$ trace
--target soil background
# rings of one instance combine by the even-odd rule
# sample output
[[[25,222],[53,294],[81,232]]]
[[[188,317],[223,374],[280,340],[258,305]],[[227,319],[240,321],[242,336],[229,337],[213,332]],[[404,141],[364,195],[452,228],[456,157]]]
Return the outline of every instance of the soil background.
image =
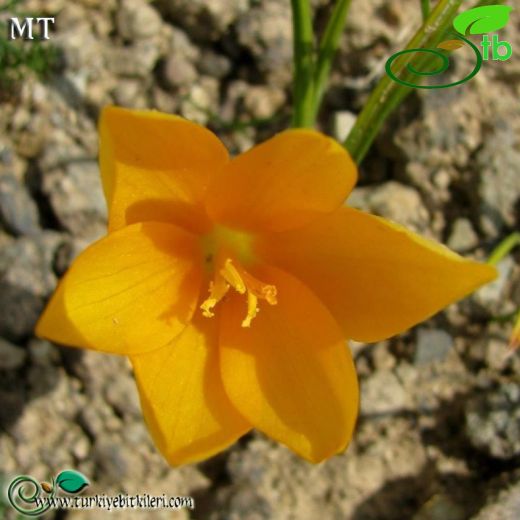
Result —
[[[402,335],[377,344],[352,344],[361,383],[361,414],[354,441],[346,453],[314,467],[258,433],[251,433],[223,454],[200,464],[170,469],[154,447],[144,426],[131,370],[125,358],[57,346],[34,337],[33,328],[59,277],[82,248],[105,233],[106,213],[97,164],[97,117],[107,103],[177,113],[212,128],[235,155],[290,124],[292,42],[289,0],[25,0],[16,9],[57,18],[49,44],[56,49],[57,59],[43,80],[27,72],[15,88],[1,92],[0,113],[0,479],[5,483],[18,474],[28,474],[45,481],[65,468],[75,468],[90,478],[89,494],[144,493],[194,496],[195,511],[111,512],[111,518],[170,518],[206,520],[322,519],[383,520],[511,520],[520,518],[520,356],[506,356],[512,321],[506,319],[520,304],[520,257],[518,252],[500,263],[498,281]],[[413,92],[387,123],[362,164],[359,184],[347,203],[394,220],[469,257],[484,260],[496,244],[520,226],[520,19],[517,4],[509,24],[499,35],[513,45],[511,60],[485,62],[478,76],[461,87]],[[354,0],[320,121],[320,129],[342,139],[384,70],[385,59],[402,48],[421,22],[420,1]],[[316,29],[322,29],[333,2],[313,0]],[[471,61],[462,51],[445,79],[461,78]],[[56,519],[90,519],[107,513],[86,510],[54,513]],[[0,501],[0,518],[15,518],[13,511]]]

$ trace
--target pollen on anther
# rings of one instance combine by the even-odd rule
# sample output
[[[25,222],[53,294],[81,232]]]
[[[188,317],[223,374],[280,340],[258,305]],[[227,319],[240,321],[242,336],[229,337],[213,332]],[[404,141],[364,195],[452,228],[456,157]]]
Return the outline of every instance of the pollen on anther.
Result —
[[[215,271],[215,276],[213,281],[209,285],[209,296],[200,306],[204,317],[214,317],[213,308],[222,300],[231,287],[240,294],[247,294],[247,309],[246,316],[241,323],[242,327],[250,327],[253,320],[257,315],[259,311],[259,300],[265,300],[269,305],[277,305],[277,288],[273,285],[267,284],[259,280],[245,270],[239,262],[226,257],[225,261],[221,261],[221,267]]]
[[[246,328],[250,327],[252,320],[255,318],[259,311],[258,304],[258,299],[252,292],[248,291],[247,298],[247,314],[241,324],[242,327]]]
[[[212,310],[217,304],[226,294],[230,287],[222,277],[218,277],[215,282],[210,282],[209,287],[209,297],[202,303],[200,307],[204,316],[210,318],[214,316]]]

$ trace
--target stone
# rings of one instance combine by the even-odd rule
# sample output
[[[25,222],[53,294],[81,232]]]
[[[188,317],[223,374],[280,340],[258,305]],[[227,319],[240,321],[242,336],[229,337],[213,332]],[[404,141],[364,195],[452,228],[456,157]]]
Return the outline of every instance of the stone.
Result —
[[[172,96],[171,93],[162,88],[158,86],[155,86],[152,91],[152,105],[158,110],[164,113],[169,113],[173,114],[178,112],[179,102],[178,96]]]
[[[37,320],[44,306],[44,302],[55,288],[57,281],[53,269],[54,254],[62,238],[56,233],[48,231],[34,237],[26,237],[15,240],[0,250],[0,307],[2,311],[0,315],[0,335],[13,341],[23,341],[32,333]]]
[[[212,78],[205,77],[200,79],[198,83],[189,89],[189,95],[181,102],[180,111],[185,118],[203,125],[207,124],[212,114],[216,113],[216,105],[218,102],[218,82]]]
[[[514,260],[509,256],[507,256],[496,265],[498,271],[498,275],[497,279],[479,289],[475,296],[477,302],[484,307],[494,312],[497,306],[502,304],[505,298],[509,283],[515,264]]]
[[[477,449],[494,458],[507,460],[520,455],[520,384],[513,382],[503,383],[496,389],[474,397],[467,402],[465,409],[465,431],[472,445]]]
[[[1,338],[0,339],[0,370],[14,370],[18,369],[22,367],[27,357],[27,353],[23,348],[16,346]]]
[[[375,344],[369,347],[371,357],[373,366],[375,371],[381,370],[385,371],[388,370],[392,370],[396,364],[396,360],[389,350],[389,345],[388,341],[384,341]],[[353,353],[355,358],[355,350]]]
[[[478,514],[472,517],[471,520],[518,520],[520,517],[520,481],[518,472],[517,471],[515,481],[511,483],[496,496],[493,496],[488,499],[488,504],[480,510]]]
[[[437,89],[438,96],[422,96],[422,116],[413,120],[410,124],[398,130],[395,134],[395,143],[407,158],[420,162],[428,166],[428,171],[433,172],[454,166],[464,167],[468,162],[472,154],[476,152],[482,140],[482,129],[481,120],[477,117],[475,108],[480,102],[479,96],[474,92],[463,93],[456,89]],[[450,125],[443,124],[446,120],[450,120]],[[471,187],[476,191],[474,180]]]
[[[92,81],[87,85],[85,93],[85,102],[95,110],[98,112],[105,106],[113,103],[113,99],[110,94],[111,91],[116,88],[119,79],[114,76],[108,75],[93,81]]]
[[[259,69],[272,85],[283,87],[287,86],[291,81],[292,75],[292,36],[290,4],[276,0],[265,0],[262,5],[253,7],[245,12],[237,21],[236,27],[239,43],[248,49],[254,57]]]
[[[204,49],[201,57],[197,64],[198,69],[203,75],[207,75],[218,79],[222,79],[229,74],[232,68],[232,64],[229,58],[222,54],[219,54],[210,49]]]
[[[131,41],[149,37],[158,34],[161,29],[162,21],[159,14],[150,4],[143,0],[123,0],[121,3],[116,15],[116,23],[119,34],[124,38]]]
[[[193,63],[198,62],[200,55],[199,48],[193,44],[186,33],[176,27],[168,26],[168,34],[166,44],[167,48],[166,53],[167,56],[174,55],[183,57]]]
[[[151,38],[144,40],[136,40],[131,46],[125,47],[109,47],[106,51],[108,66],[113,73],[121,77],[147,79],[152,73],[162,54],[159,42],[156,38]]]
[[[101,436],[94,446],[93,455],[97,464],[100,468],[105,479],[115,480],[127,476],[129,470],[129,466],[124,451],[119,443],[105,439]]]
[[[453,339],[451,335],[440,329],[428,329],[420,328],[417,333],[417,337],[414,358],[415,365],[421,365],[431,363],[437,361],[443,361],[453,349]]]
[[[225,34],[229,27],[237,18],[242,13],[247,11],[249,7],[249,0],[212,0],[210,3],[205,0],[158,0],[157,5],[167,16],[172,18],[177,24],[186,29],[188,33],[198,39],[205,41],[212,41]]]
[[[66,125],[60,120],[58,126],[53,129],[51,139],[38,162],[39,167],[45,172],[43,176],[43,190],[44,195],[48,195],[45,190],[45,183],[48,176],[52,176],[55,170],[63,167],[63,165],[74,162],[85,161],[85,149],[79,144],[69,135],[69,131],[61,127]],[[91,160],[95,159],[92,156]]]
[[[28,384],[29,396],[33,398],[43,395],[47,392],[49,388],[52,388],[63,375],[63,370],[58,347],[46,340],[36,338],[29,341],[28,348],[30,360],[30,365],[28,369],[26,379]]]
[[[131,79],[123,79],[118,81],[113,93],[117,105],[129,108],[143,109],[147,109],[147,100],[142,88],[142,84],[139,80]]]
[[[372,191],[372,187],[362,187],[356,186],[352,191],[348,197],[347,201],[347,205],[350,207],[361,210],[366,212],[370,212],[371,208],[369,202],[369,196]]]
[[[420,12],[405,11],[400,2],[389,2],[367,1],[359,4],[358,8],[350,10],[348,18],[348,30],[342,40],[343,46],[345,49],[344,54],[357,54],[367,48],[372,48],[376,46],[377,41],[395,41],[398,36],[392,29],[392,24],[387,23],[390,16],[393,20],[397,17],[405,18],[407,22],[416,26],[420,23]],[[351,56],[351,59],[357,60],[357,56]],[[367,20],[370,20],[370,24],[367,24]]]
[[[30,10],[30,12],[35,11],[39,13],[48,14],[52,15],[64,8],[66,4],[66,0],[29,0],[25,2],[24,8]]]
[[[116,411],[120,415],[127,415],[139,418],[141,417],[141,412],[138,394],[134,379],[123,373],[115,380],[110,382],[106,387],[106,400]]]
[[[77,161],[69,164],[63,169],[54,170],[45,176],[43,184],[44,193],[49,197],[51,206],[58,220],[63,227],[77,236],[95,239],[104,234],[106,229],[107,210],[101,184],[98,164],[94,161]]]
[[[128,476],[131,471],[134,475],[142,473],[142,462],[137,453],[124,449],[119,440],[111,436],[105,435],[98,438],[93,446],[92,455],[102,475],[102,481],[109,482],[115,482]]]
[[[6,141],[3,141],[0,134],[0,175],[13,176],[19,183],[23,183],[25,174],[27,170],[27,161],[19,156],[15,151],[11,143]]]
[[[197,71],[192,63],[181,56],[173,54],[165,59],[162,68],[162,78],[166,87],[175,89],[176,88],[193,84],[197,77]]]
[[[90,452],[90,444],[88,440],[85,436],[80,436],[77,440],[73,445],[71,449],[72,454],[76,459],[81,461],[86,459]]]
[[[507,338],[504,337],[500,338],[500,332],[494,334],[490,334],[490,337],[485,339],[484,360],[489,367],[498,372],[509,369],[516,373],[516,369],[520,368],[520,359],[518,356],[512,355],[508,347],[508,343]]]
[[[15,235],[34,234],[40,230],[38,208],[26,189],[14,176],[8,175],[0,175],[0,220],[7,231]]]
[[[420,510],[413,518],[413,520],[466,520],[467,518],[464,508],[453,501],[450,497],[440,494],[438,494],[431,498]]]
[[[368,205],[372,212],[379,215],[392,220],[412,230],[418,231],[422,231],[429,228],[429,219],[428,212],[425,207],[418,192],[412,188],[394,181],[389,181],[379,186],[368,193]]]
[[[384,511],[399,511],[400,518],[410,518],[408,503],[424,483],[417,484],[422,467],[427,463],[424,450],[417,442],[418,434],[410,424],[392,416],[387,422],[363,420],[358,425],[354,442],[346,453],[340,454],[321,464],[311,465],[293,454],[283,446],[254,433],[239,447],[230,452],[226,464],[226,474],[230,479],[230,485],[217,495],[212,511],[217,509],[222,518],[237,519],[247,518],[256,519],[270,518],[277,519],[321,518],[334,519],[388,519],[397,517],[384,515]],[[404,482],[407,486],[406,498],[391,486],[387,493],[380,493],[393,483]]]
[[[66,18],[67,11],[74,8],[74,4],[69,2],[65,9],[61,12],[56,21],[58,25],[59,23],[66,29],[53,38],[53,42],[63,53],[63,59],[66,64],[68,71],[74,71],[89,70],[91,75],[96,70],[105,70],[103,46],[97,37],[92,33],[91,29],[86,21],[87,17],[82,9],[78,15],[79,20],[72,22]]]
[[[394,372],[389,370],[382,370],[374,373],[365,380],[361,381],[361,416],[381,416],[412,409],[413,405],[410,396],[403,386]]]
[[[36,338],[29,341],[28,348],[31,364],[43,367],[47,367],[60,364],[60,357],[58,349],[53,343],[43,339]]]
[[[480,183],[478,187],[478,191],[480,198],[480,212],[484,228],[490,236],[495,236],[505,227],[513,227],[517,216],[516,205],[520,199],[520,176],[518,170],[518,164],[520,164],[520,152],[518,148],[518,136],[505,114],[495,122],[494,130],[483,142],[483,147],[477,157],[477,170],[480,175]]]
[[[54,257],[53,267],[56,274],[59,277],[63,276],[72,263],[74,259],[88,247],[91,241],[87,239],[74,238],[66,237],[66,240],[59,244],[58,248],[56,250]]]
[[[458,218],[453,224],[450,236],[447,242],[448,247],[458,252],[464,252],[475,248],[478,244],[478,237],[470,221],[464,218]]]
[[[285,101],[285,93],[280,89],[275,87],[263,86],[251,86],[245,91],[244,106],[254,118],[261,119],[266,119],[274,116],[284,103]]]
[[[344,110],[335,112],[333,118],[333,132],[335,137],[339,142],[343,142],[347,137],[356,122],[357,116],[353,113],[349,111]]]

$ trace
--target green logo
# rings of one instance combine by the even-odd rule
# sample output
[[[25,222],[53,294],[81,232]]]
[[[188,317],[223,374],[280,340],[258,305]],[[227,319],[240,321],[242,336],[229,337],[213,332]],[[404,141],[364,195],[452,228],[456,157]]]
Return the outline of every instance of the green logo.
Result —
[[[8,500],[14,509],[20,513],[29,516],[38,516],[45,512],[50,508],[57,493],[60,489],[69,494],[79,494],[89,483],[88,479],[78,471],[72,470],[64,470],[52,479],[51,483],[45,482],[39,482],[31,476],[22,475],[15,478],[10,484],[7,491]]]
[[[482,34],[497,31],[505,27],[509,20],[509,15],[512,7],[500,5],[491,5],[474,8],[461,13],[454,19],[453,24],[455,30],[464,35],[471,34]]]
[[[489,60],[491,54],[493,60],[506,61],[512,56],[512,45],[506,41],[500,41],[497,34],[493,35],[491,41],[487,33],[500,30],[507,25],[512,7],[501,5],[490,5],[471,9],[461,13],[453,20],[454,34],[455,39],[446,40],[438,44],[436,49],[407,49],[394,54],[386,62],[385,69],[390,78],[398,83],[412,88],[433,89],[453,87],[469,81],[478,73],[484,60]],[[449,68],[449,53],[466,45],[470,46],[475,55],[475,65],[472,71],[461,80],[446,84],[436,85],[421,85],[411,81],[414,76],[419,78],[441,74]],[[439,60],[436,69],[425,71],[420,68],[433,55]],[[483,52],[465,36],[483,34],[481,45]],[[412,55],[416,62],[415,66],[404,58],[407,55]],[[399,74],[403,73],[401,78],[397,77],[394,63],[398,65]]]

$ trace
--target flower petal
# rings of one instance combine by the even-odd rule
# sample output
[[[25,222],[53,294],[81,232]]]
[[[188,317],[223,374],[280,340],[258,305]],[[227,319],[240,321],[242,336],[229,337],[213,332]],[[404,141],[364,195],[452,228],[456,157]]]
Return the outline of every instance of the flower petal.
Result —
[[[204,318],[200,313],[195,315],[193,321],[173,343],[153,352],[131,357],[139,390],[144,416],[155,443],[169,462],[174,465],[189,463],[209,457],[226,448],[249,430],[251,426],[235,409],[224,391],[219,369],[217,337],[217,320]]]
[[[349,338],[366,342],[378,341],[403,331],[434,314],[447,305],[467,295],[481,285],[495,278],[497,272],[494,268],[463,258],[441,245],[423,238],[390,221],[349,208],[342,208],[333,214],[313,223],[304,229],[266,236],[258,244],[258,252],[265,260],[291,272],[312,289],[328,308]]]
[[[119,354],[139,353],[149,351],[167,344],[184,329],[194,311],[200,288],[202,273],[200,252],[193,236],[172,225],[161,223],[143,223],[129,226],[100,240],[85,250],[75,261],[63,279],[39,321],[36,332],[39,336],[61,343]]]
[[[358,386],[354,365],[341,331],[327,310],[309,290],[293,277],[276,269],[264,267],[254,274],[276,286],[278,291],[278,302],[276,306],[264,305],[249,328],[241,327],[245,300],[235,292],[225,303],[222,315],[220,343],[222,376],[225,388],[233,404],[255,427],[284,444],[309,461],[318,462],[345,449],[351,438],[358,410]]]
[[[206,203],[209,214],[219,223],[233,227],[251,230],[280,231],[304,225],[323,213],[328,213],[340,206],[355,184],[357,177],[356,167],[345,149],[333,139],[315,131],[298,129],[283,132],[232,160],[211,182]]]
[[[109,208],[109,230],[113,231],[132,223],[147,221],[171,222],[193,231],[199,231],[207,228],[207,217],[202,203],[209,179],[229,160],[228,152],[218,138],[205,128],[180,117],[153,111],[140,111],[111,107],[103,109],[99,125],[100,137],[100,164],[104,189]]]

